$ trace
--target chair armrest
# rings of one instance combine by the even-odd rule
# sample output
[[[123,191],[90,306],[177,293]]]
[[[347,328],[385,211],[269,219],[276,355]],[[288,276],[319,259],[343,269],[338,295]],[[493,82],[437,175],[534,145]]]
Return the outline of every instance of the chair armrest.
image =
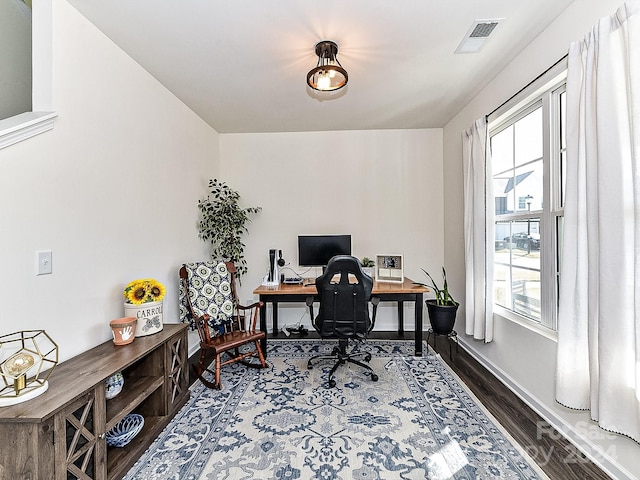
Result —
[[[261,308],[264,306],[264,302],[260,301],[258,301],[246,306],[238,304],[237,307],[240,310],[250,310],[254,308]]]
[[[206,314],[198,316],[192,313],[194,322],[196,326],[201,342],[206,344],[210,342],[211,338],[211,334],[209,329],[209,325],[210,315]]]
[[[265,302],[259,301],[246,306],[242,305],[236,305],[236,311],[237,315],[236,317],[239,322],[239,327],[243,330],[255,331],[257,327],[257,322],[259,313],[261,309],[265,307]],[[248,321],[248,324],[244,323]]]

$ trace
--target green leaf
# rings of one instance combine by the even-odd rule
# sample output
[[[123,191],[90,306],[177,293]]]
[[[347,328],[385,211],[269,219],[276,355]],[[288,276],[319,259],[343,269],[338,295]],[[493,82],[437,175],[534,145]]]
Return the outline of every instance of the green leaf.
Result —
[[[212,197],[207,196],[205,200],[198,200],[198,206],[201,217],[198,223],[199,235],[201,239],[210,243],[210,251],[213,259],[219,258],[234,261],[238,266],[238,277],[247,271],[244,255],[244,244],[241,239],[242,235],[249,232],[245,223],[250,222],[249,215],[253,215],[261,211],[262,207],[248,207],[244,210],[239,206],[240,194],[224,183],[216,179],[209,179],[209,186]]]
[[[437,284],[431,275],[424,269],[421,270],[427,275],[431,282],[431,285],[420,284],[428,287],[432,287],[436,296],[436,300],[438,305],[458,304],[451,295],[448,289],[448,284],[446,276],[446,272],[444,267],[442,267],[443,285],[443,289],[439,288]]]

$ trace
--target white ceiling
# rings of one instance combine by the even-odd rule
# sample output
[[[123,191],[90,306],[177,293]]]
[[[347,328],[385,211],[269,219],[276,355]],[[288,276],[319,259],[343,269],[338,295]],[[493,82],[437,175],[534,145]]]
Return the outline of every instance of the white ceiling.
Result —
[[[68,0],[86,17],[218,132],[275,132],[443,127],[465,104],[534,38],[574,0],[326,0],[322,1],[300,0]],[[317,64],[313,46],[320,40],[333,40],[339,45],[338,59],[349,74],[349,85],[332,95],[314,93],[306,85],[306,73]],[[475,20],[504,18],[479,53],[456,55],[455,50]]]

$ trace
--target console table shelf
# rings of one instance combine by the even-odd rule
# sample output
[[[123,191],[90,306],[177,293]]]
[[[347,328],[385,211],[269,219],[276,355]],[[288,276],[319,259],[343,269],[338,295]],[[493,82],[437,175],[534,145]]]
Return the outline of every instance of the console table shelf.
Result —
[[[49,378],[49,389],[40,396],[22,403],[0,408],[0,436],[3,440],[3,447],[0,451],[0,478],[111,480],[120,479],[152,442],[189,398],[187,352],[187,326],[183,324],[165,324],[161,332],[143,337],[137,337],[132,344],[117,346],[109,341],[58,365]],[[143,430],[125,447],[106,447],[105,433],[129,413],[140,413],[145,421]],[[122,392],[110,400],[105,399],[105,380],[117,372],[122,372],[125,380]]]

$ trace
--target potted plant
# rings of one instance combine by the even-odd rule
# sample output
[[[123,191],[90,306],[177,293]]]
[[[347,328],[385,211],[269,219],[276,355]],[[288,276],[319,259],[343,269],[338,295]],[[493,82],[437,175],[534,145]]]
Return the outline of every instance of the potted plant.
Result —
[[[374,272],[375,262],[371,259],[367,257],[363,257],[360,261],[361,266],[364,273],[373,278],[374,276]]]
[[[459,303],[455,301],[450,292],[449,292],[445,269],[442,267],[443,285],[441,289],[431,275],[426,270],[422,269],[432,283],[428,284],[419,283],[421,285],[432,288],[436,296],[436,299],[429,299],[425,301],[427,308],[432,329],[434,333],[442,335],[449,335],[453,330]]]
[[[199,237],[205,241],[209,241],[211,245],[210,250],[212,259],[230,261],[236,265],[238,278],[247,272],[247,265],[244,256],[244,244],[242,240],[242,235],[248,232],[246,224],[250,221],[249,216],[261,212],[261,207],[250,207],[242,209],[239,205],[240,194],[218,179],[212,179],[208,182],[211,193],[206,199],[198,201],[198,207],[201,213],[199,224]]]
[[[166,289],[164,285],[158,281],[152,278],[134,280],[128,283],[123,292],[125,301],[124,305],[125,317],[133,317],[137,319],[135,326],[135,337],[150,335],[158,332],[163,329],[163,300],[166,294]]]

